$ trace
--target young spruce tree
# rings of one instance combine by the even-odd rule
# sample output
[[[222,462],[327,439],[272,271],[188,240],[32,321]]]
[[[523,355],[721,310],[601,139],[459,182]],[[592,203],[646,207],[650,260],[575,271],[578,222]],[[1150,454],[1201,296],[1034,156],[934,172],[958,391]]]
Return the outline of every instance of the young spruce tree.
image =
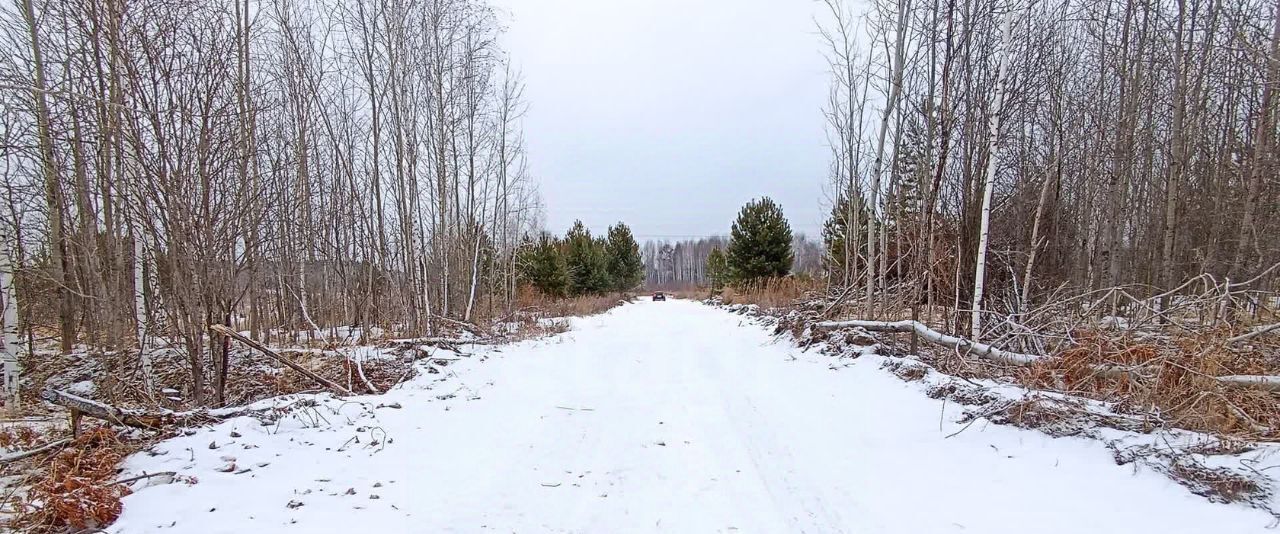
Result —
[[[723,288],[730,280],[726,257],[723,251],[719,247],[715,247],[709,254],[706,261],[706,275],[709,283],[712,289],[719,290]]]
[[[630,229],[626,224],[620,222],[609,228],[606,246],[607,264],[607,272],[613,285],[612,289],[619,291],[626,291],[635,288],[644,280],[644,266],[639,246],[636,242]]]
[[[854,210],[850,203],[848,195],[841,193],[822,229],[822,235],[826,253],[824,260],[828,271],[832,273],[838,281],[846,273],[852,273],[864,266],[858,260],[858,252],[865,242],[868,219],[865,209]],[[849,236],[851,223],[855,223],[855,236]],[[855,262],[852,266],[846,264],[851,256]]]
[[[569,276],[569,293],[574,296],[603,293],[611,287],[611,281],[608,273],[604,239],[595,239],[581,221],[576,221],[566,235],[564,242],[565,259]]]
[[[791,230],[781,208],[768,197],[750,202],[741,209],[737,219],[732,225],[726,260],[731,281],[738,285],[750,285],[769,278],[785,276],[789,273],[793,259]]]
[[[517,259],[520,277],[545,295],[553,297],[562,297],[566,295],[569,283],[567,266],[561,250],[561,242],[548,232],[542,232],[537,241],[526,240]]]

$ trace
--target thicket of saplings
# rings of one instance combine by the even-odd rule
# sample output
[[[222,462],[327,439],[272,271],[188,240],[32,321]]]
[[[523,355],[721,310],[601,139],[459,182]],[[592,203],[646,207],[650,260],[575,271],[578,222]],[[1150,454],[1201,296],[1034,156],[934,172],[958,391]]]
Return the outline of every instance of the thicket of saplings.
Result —
[[[1016,277],[993,272],[986,286],[990,308],[979,340],[990,345],[1039,357],[1034,363],[1022,366],[1003,365],[967,355],[967,351],[920,342],[919,355],[940,370],[960,376],[985,376],[1015,380],[1034,390],[1052,390],[1114,402],[1118,409],[1145,417],[1146,429],[1174,426],[1246,439],[1280,440],[1280,406],[1265,375],[1280,375],[1280,341],[1275,320],[1276,294],[1257,282],[1271,274],[1275,267],[1238,281],[1220,280],[1205,273],[1164,292],[1135,285],[1072,291],[1066,286],[1038,295],[1034,302],[1019,299],[1025,290]],[[797,335],[809,335],[808,341],[827,339],[813,327],[822,321],[843,319],[920,320],[931,328],[962,337],[971,337],[969,300],[959,295],[928,294],[927,278],[946,274],[924,271],[919,240],[898,239],[881,244],[879,262],[869,262],[865,247],[871,212],[850,219],[845,212],[853,207],[844,202],[835,205],[823,233],[827,251],[826,280],[791,274],[791,231],[780,207],[766,197],[744,206],[732,226],[726,249],[711,248],[697,272],[705,273],[707,288],[724,303],[754,303],[775,314],[800,313],[789,325]],[[1048,413],[1047,408],[1023,406],[1017,420],[1053,422],[1068,416]],[[991,263],[1008,273],[1013,270],[1009,256],[995,256]],[[905,354],[907,340],[883,339]],[[875,292],[865,292],[867,277],[880,279]],[[902,223],[882,225],[886,233],[903,231]],[[1257,377],[1235,382],[1218,378],[1227,375]],[[951,270],[964,262],[944,262]]]
[[[527,237],[517,260],[520,277],[542,295],[555,299],[570,297],[597,296],[636,290],[644,279],[644,265],[638,244],[628,226],[622,223],[609,227],[605,236],[593,236],[581,221],[576,221],[562,238],[544,231],[535,238]]]

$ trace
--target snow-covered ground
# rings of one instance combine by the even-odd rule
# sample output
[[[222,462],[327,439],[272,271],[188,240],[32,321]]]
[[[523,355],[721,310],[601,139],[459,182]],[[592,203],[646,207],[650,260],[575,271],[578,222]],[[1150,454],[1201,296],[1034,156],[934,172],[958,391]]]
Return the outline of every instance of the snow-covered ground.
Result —
[[[142,487],[125,500],[124,514],[110,531],[122,533],[365,532],[591,532],[1138,533],[1270,532],[1271,515],[1240,505],[1213,504],[1151,470],[1116,465],[1110,452],[1096,440],[1053,437],[1005,426],[976,425],[954,436],[962,408],[923,396],[919,389],[881,369],[879,357],[865,357],[848,366],[832,366],[830,357],[800,350],[740,316],[689,301],[628,304],[601,316],[574,320],[571,332],[475,354],[382,396],[341,400],[321,398],[318,407],[301,410],[268,427],[245,417],[166,442],[127,461],[128,475],[173,470],[199,481]]]

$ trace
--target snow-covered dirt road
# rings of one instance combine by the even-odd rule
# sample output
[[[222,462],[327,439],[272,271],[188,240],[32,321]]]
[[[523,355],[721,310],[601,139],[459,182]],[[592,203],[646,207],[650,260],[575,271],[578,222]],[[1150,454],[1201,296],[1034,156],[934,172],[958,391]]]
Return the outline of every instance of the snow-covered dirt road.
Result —
[[[1267,514],[1241,506],[1213,504],[1153,472],[1118,466],[1100,443],[980,423],[951,438],[960,409],[922,395],[918,387],[881,370],[877,356],[833,369],[831,358],[798,349],[738,315],[688,301],[642,302],[574,322],[570,333],[499,349],[449,365],[443,374],[427,374],[386,395],[345,402],[331,399],[269,427],[244,418],[161,444],[155,456],[139,455],[128,461],[129,474],[169,470],[197,477],[198,483],[157,485],[136,490],[112,533],[586,532],[1135,533],[1261,533],[1272,520]]]

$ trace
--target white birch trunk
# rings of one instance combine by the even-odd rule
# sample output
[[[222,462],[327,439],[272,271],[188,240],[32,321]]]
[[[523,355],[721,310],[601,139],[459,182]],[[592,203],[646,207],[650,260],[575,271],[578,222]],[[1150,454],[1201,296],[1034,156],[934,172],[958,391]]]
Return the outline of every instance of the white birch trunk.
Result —
[[[7,237],[0,244],[0,288],[3,300],[3,351],[0,355],[0,361],[2,361],[4,377],[3,384],[6,407],[10,413],[16,413],[19,407],[19,390],[21,369],[18,359],[20,347],[17,314],[17,302],[14,284],[14,269]]]
[[[996,92],[989,121],[988,160],[985,172],[980,223],[980,231],[976,262],[972,314],[972,323],[971,338],[976,341],[981,339],[981,323],[986,257],[988,242],[992,190],[998,163],[999,143],[999,133],[1002,109],[1007,89],[1006,80],[1011,52],[1011,26],[1013,10],[1009,9],[1005,13],[1003,18],[1000,56]]]
[[[471,321],[479,278],[478,274],[479,260],[481,245],[482,232],[477,232],[477,236],[475,240],[473,254],[471,270],[471,278],[467,304],[464,315],[464,321]]]
[[[876,243],[880,237],[877,232],[877,219],[879,207],[879,191],[881,184],[881,175],[884,166],[885,144],[891,118],[896,108],[901,92],[905,62],[905,43],[910,2],[901,2],[898,6],[899,12],[894,53],[891,66],[890,87],[881,119],[878,135],[876,155],[873,164],[867,209],[868,215],[868,224],[866,244],[868,252],[866,298],[868,308],[873,306],[873,298],[877,284],[877,255],[884,252],[876,250]]]
[[[146,282],[145,273],[146,252],[141,231],[134,226],[133,246],[134,314],[140,365],[142,370],[144,387],[145,392],[150,396],[153,391],[153,363],[148,340],[145,295]]]
[[[311,330],[317,335],[324,336],[322,329],[317,324],[310,315],[308,304],[308,298],[305,280],[306,276],[305,266],[306,260],[300,260],[298,268],[299,284],[298,298],[300,307],[301,314]],[[309,333],[306,340],[311,341],[315,339],[314,335]]]
[[[1020,302],[1022,306],[1029,307],[1029,295],[1032,283],[1033,272],[1042,238],[1041,233],[1041,228],[1048,196],[1054,181],[1050,175],[1053,171],[1052,167],[1057,166],[1056,155],[1046,172],[1042,182],[1033,222],[1029,256],[1025,267]]]

